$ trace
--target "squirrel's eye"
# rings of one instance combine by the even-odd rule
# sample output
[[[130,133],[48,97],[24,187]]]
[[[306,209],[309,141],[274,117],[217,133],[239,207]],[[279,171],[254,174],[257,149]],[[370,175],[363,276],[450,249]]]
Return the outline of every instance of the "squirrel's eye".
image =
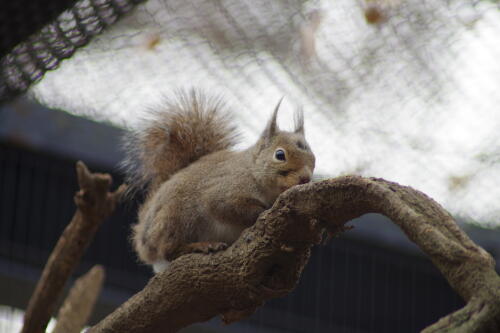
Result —
[[[279,149],[275,151],[275,157],[277,160],[284,161],[286,160],[285,152],[281,149]]]

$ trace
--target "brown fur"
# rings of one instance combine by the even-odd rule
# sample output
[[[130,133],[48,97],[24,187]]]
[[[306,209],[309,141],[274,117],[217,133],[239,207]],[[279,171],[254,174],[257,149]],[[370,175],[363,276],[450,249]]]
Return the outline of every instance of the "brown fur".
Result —
[[[208,154],[232,147],[237,141],[237,135],[235,127],[231,125],[230,116],[221,100],[217,98],[209,98],[197,90],[192,90],[188,92],[178,92],[176,100],[166,100],[161,107],[149,110],[140,126],[125,137],[124,145],[127,157],[123,164],[127,174],[127,180],[133,190],[147,185],[149,192],[153,191],[176,172]]]
[[[151,264],[160,260],[172,260],[185,253],[196,252],[206,253],[223,249],[238,238],[243,229],[252,225],[260,213],[269,208],[280,193],[295,185],[307,182],[311,179],[315,164],[315,159],[304,137],[303,119],[300,114],[296,119],[296,130],[292,132],[280,131],[275,122],[279,103],[257,143],[245,150],[237,152],[222,148],[219,138],[228,135],[217,133],[221,128],[229,128],[227,124],[213,123],[209,126],[197,127],[200,121],[186,117],[182,117],[183,132],[198,137],[216,136],[213,140],[204,140],[203,156],[195,153],[196,149],[192,147],[183,150],[171,140],[172,146],[166,147],[163,138],[164,134],[156,130],[165,127],[158,123],[153,131],[145,134],[148,149],[150,153],[155,151],[155,146],[159,144],[162,152],[169,151],[168,161],[163,159],[160,164],[157,156],[148,156],[147,161],[153,165],[143,167],[152,169],[154,174],[161,174],[152,181],[157,185],[153,187],[139,212],[139,221],[133,228],[132,241],[140,259],[146,263]],[[275,158],[276,149],[282,149],[285,153],[286,161],[281,161]],[[198,108],[196,113],[197,117],[203,118],[206,110]],[[189,137],[183,142],[199,142],[197,138]],[[185,161],[190,160],[190,156],[194,157],[188,166]],[[168,122],[169,126],[181,124]],[[217,110],[212,115],[215,120]],[[165,119],[174,119],[165,115]],[[171,170],[178,171],[172,174]]]

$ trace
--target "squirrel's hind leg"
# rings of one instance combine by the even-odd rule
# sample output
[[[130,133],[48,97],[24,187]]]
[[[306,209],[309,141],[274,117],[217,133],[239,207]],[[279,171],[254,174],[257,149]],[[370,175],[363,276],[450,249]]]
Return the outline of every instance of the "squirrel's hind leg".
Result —
[[[194,242],[196,243],[191,243],[184,245],[185,250],[190,252],[199,253],[204,253],[206,254],[225,250],[229,246],[225,243],[223,242]]]
[[[189,253],[206,253],[204,254],[212,253],[220,251],[227,249],[227,244],[220,242],[195,242],[193,243],[183,244],[179,246],[175,252],[175,256],[176,258]]]
[[[164,254],[165,254],[164,258],[169,261],[175,260],[178,257],[186,254],[193,253],[201,253],[208,254],[224,250],[229,246],[225,243],[221,242],[194,242],[192,243],[182,244],[178,246],[174,249],[170,248],[169,251],[165,251]]]
[[[157,260],[152,263],[152,266],[155,273],[163,272],[163,271],[167,270],[170,265],[170,261],[182,255],[192,253],[206,253],[204,254],[212,253],[224,250],[227,248],[227,244],[220,242],[195,242],[193,243],[185,244],[178,247],[177,251],[170,251],[165,253],[165,258],[169,258],[167,259]]]

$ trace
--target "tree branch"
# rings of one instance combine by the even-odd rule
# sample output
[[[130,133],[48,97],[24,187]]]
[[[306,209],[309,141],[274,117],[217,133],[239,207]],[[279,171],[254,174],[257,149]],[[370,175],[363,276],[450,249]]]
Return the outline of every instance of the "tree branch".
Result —
[[[57,318],[57,322],[52,333],[79,333],[87,322],[89,317],[92,312],[95,303],[100,293],[101,288],[104,281],[105,273],[104,269],[101,265],[96,265],[88,272],[80,278],[76,280],[58,314]]]
[[[120,186],[116,192],[108,192],[111,184],[111,176],[107,174],[90,173],[84,163],[80,161],[76,167],[80,189],[75,195],[74,199],[77,206],[77,211],[59,239],[48,260],[31,298],[25,314],[22,333],[44,333],[47,324],[55,309],[56,304],[67,280],[78,263],[81,257],[103,220],[111,214],[125,189],[124,185]]]
[[[225,251],[210,255],[194,254],[185,255],[172,262],[168,270],[153,277],[142,291],[135,295],[88,332],[174,332],[192,323],[205,321],[221,313],[224,322],[240,320],[251,313],[266,300],[286,295],[293,290],[309,257],[311,247],[321,241],[323,230],[335,233],[342,231],[345,223],[366,213],[375,212],[385,215],[401,228],[405,234],[427,254],[453,287],[468,303],[464,310],[474,312],[468,318],[467,327],[477,327],[473,332],[498,325],[500,306],[500,277],[496,274],[492,257],[480,247],[473,243],[441,206],[424,194],[411,188],[380,179],[349,176],[294,187],[282,194],[271,208],[261,214],[255,225],[245,230],[239,239]],[[458,324],[464,318],[460,313],[455,316],[451,315],[440,327],[448,327],[450,323]],[[439,332],[442,328],[429,328],[429,332]]]

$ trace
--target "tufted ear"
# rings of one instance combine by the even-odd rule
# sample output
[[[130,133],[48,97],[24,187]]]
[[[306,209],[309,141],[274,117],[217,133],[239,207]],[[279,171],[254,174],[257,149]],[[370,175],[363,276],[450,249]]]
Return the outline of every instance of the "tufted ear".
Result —
[[[268,143],[272,137],[274,137],[279,130],[278,126],[277,125],[277,114],[281,103],[284,97],[282,97],[277,104],[270,119],[267,124],[266,127],[261,136],[261,139],[264,139],[264,142]]]
[[[294,120],[295,129],[294,132],[297,133],[304,135],[304,118],[303,109],[301,106],[300,108],[296,110]]]

